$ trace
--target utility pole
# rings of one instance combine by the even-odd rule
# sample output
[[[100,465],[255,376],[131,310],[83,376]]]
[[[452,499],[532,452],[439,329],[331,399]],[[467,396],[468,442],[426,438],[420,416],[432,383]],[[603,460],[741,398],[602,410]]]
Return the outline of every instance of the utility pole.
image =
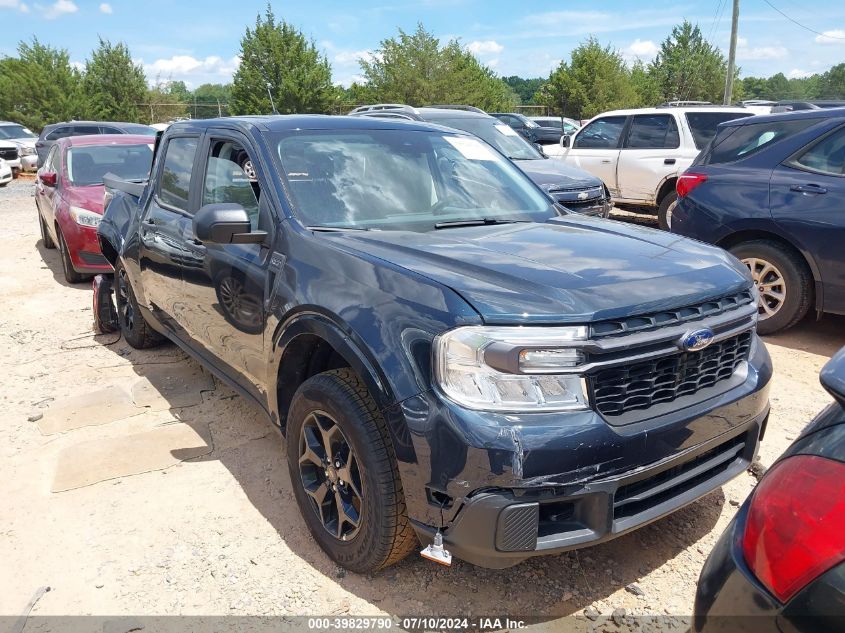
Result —
[[[733,0],[732,25],[728,60],[727,73],[724,96],[724,105],[730,105],[732,97],[735,68],[736,49],[738,32],[739,6],[739,0]]]

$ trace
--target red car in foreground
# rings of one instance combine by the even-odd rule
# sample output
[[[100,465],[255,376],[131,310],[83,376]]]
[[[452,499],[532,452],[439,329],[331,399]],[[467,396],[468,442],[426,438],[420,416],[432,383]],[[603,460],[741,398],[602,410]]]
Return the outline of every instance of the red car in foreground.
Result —
[[[79,283],[91,275],[101,272],[111,272],[112,268],[101,252],[97,238],[97,229],[103,213],[103,175],[112,173],[126,180],[147,180],[152,160],[153,139],[148,136],[122,135],[95,135],[63,138],[54,144],[38,173],[35,196],[44,248],[59,247],[65,279],[70,283]]]

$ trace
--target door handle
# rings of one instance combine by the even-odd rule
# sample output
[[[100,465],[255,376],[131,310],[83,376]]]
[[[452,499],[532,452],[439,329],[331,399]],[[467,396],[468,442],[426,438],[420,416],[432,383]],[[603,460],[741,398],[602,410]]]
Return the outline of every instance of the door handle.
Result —
[[[827,193],[827,189],[818,185],[814,184],[807,184],[803,185],[792,185],[790,188],[791,191],[808,194],[823,194]]]
[[[667,165],[672,165],[676,164],[676,159],[672,158],[668,158],[664,159],[664,164]]]
[[[603,159],[602,158],[601,163],[606,164],[610,164],[612,161],[609,159]]]

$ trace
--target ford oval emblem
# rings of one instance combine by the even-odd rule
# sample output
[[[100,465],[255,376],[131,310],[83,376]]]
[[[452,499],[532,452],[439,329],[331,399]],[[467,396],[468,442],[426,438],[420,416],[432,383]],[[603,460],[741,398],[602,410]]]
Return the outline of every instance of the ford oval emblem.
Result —
[[[703,349],[710,345],[714,337],[714,332],[708,328],[691,331],[683,335],[679,342],[679,347],[685,351],[698,351]]]

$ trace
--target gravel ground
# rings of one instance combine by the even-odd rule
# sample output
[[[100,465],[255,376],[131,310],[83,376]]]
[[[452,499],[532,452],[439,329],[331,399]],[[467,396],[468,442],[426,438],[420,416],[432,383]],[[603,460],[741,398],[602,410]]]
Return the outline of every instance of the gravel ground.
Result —
[[[608,615],[622,607],[630,614],[690,615],[696,580],[708,552],[756,481],[747,473],[693,505],[623,538],[579,552],[534,559],[504,571],[488,571],[460,562],[447,570],[415,556],[377,575],[367,576],[346,573],[332,564],[310,538],[292,497],[281,437],[256,408],[219,383],[192,406],[148,407],[140,415],[50,435],[41,434],[37,418],[68,397],[110,386],[127,388],[159,364],[197,367],[172,345],[145,352],[133,350],[115,336],[92,336],[91,286],[65,284],[56,251],[45,251],[39,240],[31,181],[21,179],[0,190],[0,216],[5,220],[0,240],[0,342],[6,354],[0,360],[0,478],[3,482],[0,524],[0,614],[19,614],[39,586],[52,587],[34,607],[33,615],[70,614],[323,615],[502,614],[504,604],[508,613],[539,616],[551,626],[560,617],[584,612]],[[807,321],[789,333],[766,340],[777,368],[772,391],[773,410],[760,461],[770,464],[829,399],[818,384],[818,372],[828,357],[845,343],[845,318],[827,317],[821,322]],[[70,464],[84,471],[107,467],[110,459],[121,460],[121,467],[143,471],[63,492],[53,492],[58,464],[101,444],[118,446],[127,445],[99,463]],[[186,425],[208,440],[207,454],[185,461],[173,446],[171,464],[154,466],[136,438],[174,425]]]

